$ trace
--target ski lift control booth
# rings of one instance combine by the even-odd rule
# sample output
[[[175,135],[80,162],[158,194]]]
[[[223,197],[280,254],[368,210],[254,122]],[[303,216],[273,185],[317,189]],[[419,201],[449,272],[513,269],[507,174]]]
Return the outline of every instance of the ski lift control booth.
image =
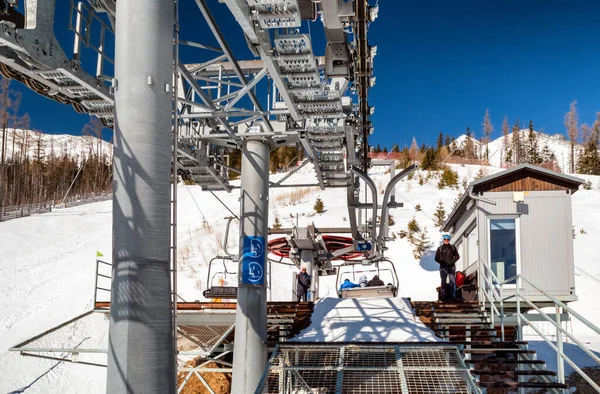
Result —
[[[481,299],[483,287],[502,283],[507,296],[516,291],[517,275],[534,281],[549,294],[564,302],[577,301],[575,289],[571,197],[584,180],[527,164],[523,164],[508,170],[482,178],[471,183],[442,227],[442,231],[450,233],[461,257],[456,268],[464,272],[471,291],[463,291],[463,298],[470,300]],[[548,299],[526,281],[522,281],[519,290],[522,295],[534,303]]]

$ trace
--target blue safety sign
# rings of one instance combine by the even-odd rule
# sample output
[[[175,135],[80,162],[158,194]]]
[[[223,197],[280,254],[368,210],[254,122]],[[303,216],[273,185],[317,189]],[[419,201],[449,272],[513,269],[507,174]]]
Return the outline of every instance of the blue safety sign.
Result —
[[[243,236],[242,273],[241,284],[264,285],[265,249],[265,239],[261,236]]]

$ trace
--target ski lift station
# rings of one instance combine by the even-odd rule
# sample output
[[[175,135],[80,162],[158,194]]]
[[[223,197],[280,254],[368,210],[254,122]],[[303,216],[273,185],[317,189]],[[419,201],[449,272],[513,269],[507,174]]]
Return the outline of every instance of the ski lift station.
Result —
[[[527,164],[523,164],[505,171],[481,178],[471,183],[442,227],[442,231],[448,232],[452,237],[452,242],[458,249],[461,257],[457,264],[457,270],[462,270],[478,290],[481,286],[490,291],[491,287],[499,283],[505,283],[505,294],[514,293],[517,285],[517,274],[529,278],[551,295],[565,302],[576,301],[573,247],[573,230],[571,208],[571,196],[585,181],[574,177]],[[520,284],[521,295],[532,301],[539,302],[546,299],[535,286],[525,282]],[[465,291],[463,297],[475,299],[482,295],[480,291]]]
[[[192,381],[210,393],[404,393],[475,393],[533,390],[564,393],[566,362],[597,391],[600,387],[563,352],[564,339],[600,363],[600,358],[564,328],[564,320],[575,320],[600,336],[600,329],[566,304],[577,299],[574,282],[571,197],[583,181],[526,164],[473,182],[444,225],[460,251],[459,269],[468,274],[462,300],[447,303],[398,297],[403,256],[388,256],[390,210],[403,206],[396,199],[396,184],[418,169],[416,163],[397,171],[394,160],[370,160],[368,140],[374,129],[368,91],[375,87],[374,60],[378,48],[369,42],[369,26],[376,22],[380,5],[374,0],[89,0],[85,1],[9,0],[1,1],[0,73],[44,96],[95,117],[114,130],[112,235],[112,258],[97,259],[94,306],[81,315],[9,349],[20,354],[105,368],[107,394],[154,394],[195,393]],[[215,198],[230,212],[222,248],[210,262],[202,301],[183,300],[178,291],[178,181],[180,177],[199,186],[207,199]],[[322,227],[307,222],[286,228],[268,228],[270,190],[288,188],[338,189],[348,210],[342,227]],[[296,147],[304,158],[286,174],[270,179],[270,152],[282,146]],[[523,327],[532,327],[556,354],[556,371],[550,370],[523,338]],[[294,293],[297,276],[274,277],[277,263],[305,269],[311,279],[307,302],[300,302]],[[290,286],[288,300],[269,301],[267,289],[271,285]],[[370,286],[340,289],[345,278],[355,282],[363,275],[381,277]],[[381,191],[371,177],[376,166],[389,168],[390,179]],[[321,294],[319,283],[336,274],[336,294]],[[227,245],[231,226],[238,226],[239,242],[235,251]],[[239,205],[225,204],[215,192],[239,194]],[[300,168],[314,168],[313,181],[295,181]],[[224,389],[211,387],[209,376],[220,375],[231,384]],[[533,322],[544,320],[551,324],[552,335],[538,330]],[[68,16],[68,26],[55,25],[55,12]],[[233,152],[241,152],[241,164],[229,160]]]

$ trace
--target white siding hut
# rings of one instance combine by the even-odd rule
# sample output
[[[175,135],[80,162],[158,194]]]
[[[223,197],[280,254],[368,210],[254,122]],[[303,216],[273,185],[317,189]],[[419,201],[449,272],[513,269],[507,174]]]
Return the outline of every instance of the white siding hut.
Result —
[[[479,286],[484,282],[480,276],[489,266],[501,283],[518,274],[537,285],[549,294],[567,302],[577,300],[575,289],[571,202],[571,195],[578,190],[584,180],[527,164],[473,181],[442,227],[442,231],[450,233],[453,243],[458,248],[461,258],[457,264],[457,270],[461,270]],[[547,299],[531,286],[524,282],[521,286],[520,293],[532,301],[541,301]],[[516,281],[510,281],[503,286],[506,296],[516,289]],[[478,291],[465,295],[466,299],[477,299]]]

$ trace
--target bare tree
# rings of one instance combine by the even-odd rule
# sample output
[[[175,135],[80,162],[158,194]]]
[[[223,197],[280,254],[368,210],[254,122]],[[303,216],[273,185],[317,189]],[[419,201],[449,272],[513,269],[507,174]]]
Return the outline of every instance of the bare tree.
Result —
[[[489,113],[489,109],[486,109],[485,115],[484,117],[484,121],[482,125],[483,127],[484,138],[485,148],[485,158],[489,160],[489,143],[490,137],[493,132],[493,125],[492,125]]]
[[[418,145],[415,137],[414,136],[411,144],[409,154],[411,162],[412,161],[414,161],[418,159]]]
[[[17,116],[18,108],[20,104],[21,95],[20,93],[16,93],[10,89],[10,80],[6,78],[0,78],[0,123],[2,140],[0,154],[0,206],[6,205],[8,192],[8,182],[6,181],[9,177],[9,172],[7,168],[8,130],[10,126],[14,126]],[[14,155],[14,151],[11,155]]]
[[[517,165],[523,163],[523,149],[520,130],[520,124],[518,118],[515,124],[512,129],[512,161]]]
[[[577,101],[575,99],[570,105],[570,110],[565,116],[564,120],[564,124],[570,141],[570,148],[569,169],[571,173],[575,173],[575,147],[576,141],[578,137],[578,123],[579,117],[576,108]]]
[[[2,128],[2,140],[0,154],[0,206],[5,206],[6,186],[6,182],[4,181],[6,169],[5,168],[7,143],[7,134],[8,112],[10,105],[11,107],[9,84],[10,80],[6,78],[2,78],[0,81],[0,120]]]

